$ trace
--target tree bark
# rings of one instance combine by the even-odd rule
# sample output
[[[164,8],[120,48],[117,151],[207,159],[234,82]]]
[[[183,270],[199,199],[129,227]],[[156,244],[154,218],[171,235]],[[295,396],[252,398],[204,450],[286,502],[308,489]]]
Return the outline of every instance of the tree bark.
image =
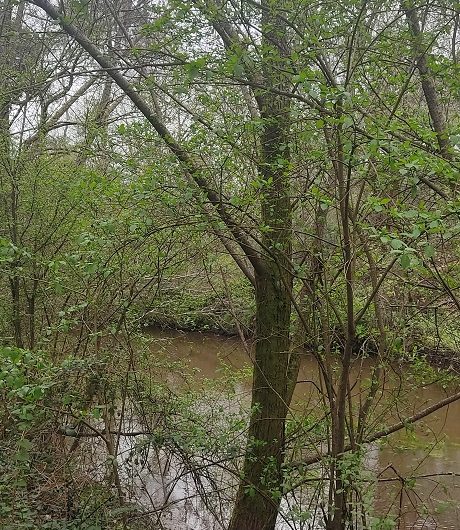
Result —
[[[261,203],[262,223],[267,229],[263,237],[265,266],[256,271],[256,344],[252,396],[252,407],[243,474],[230,524],[228,530],[274,530],[282,496],[282,466],[284,459],[285,422],[288,410],[288,391],[290,340],[291,294],[292,286],[291,263],[291,210],[289,176],[289,154],[290,103],[288,98],[268,92],[258,96],[259,109],[264,125],[261,137],[261,157],[259,172],[264,183]],[[283,71],[288,53],[285,25],[276,14],[282,2],[262,1],[262,67],[265,90],[275,89],[280,92],[289,90],[288,80]]]
[[[18,225],[17,217],[19,188],[11,157],[10,114],[13,102],[10,78],[14,70],[14,49],[12,39],[14,29],[13,16],[13,3],[9,0],[5,0],[0,6],[0,33],[2,37],[0,41],[0,66],[6,75],[0,76],[0,181],[9,182],[10,194],[5,194],[4,203],[5,216],[8,221],[8,234],[13,245],[18,246]],[[20,279],[17,273],[18,262],[14,259],[10,265],[9,283],[11,296],[12,313],[11,320],[14,336],[14,342],[17,347],[23,348],[20,284]]]
[[[428,64],[427,57],[427,50],[424,48],[422,40],[423,34],[421,30],[418,16],[414,3],[410,0],[406,0],[402,2],[402,7],[405,13],[412,39],[412,45],[417,67],[419,74],[424,95],[432,123],[433,128],[436,134],[440,152],[445,158],[450,159],[451,155],[450,144],[446,128],[446,120],[431,71]]]
[[[275,525],[281,499],[282,467],[284,453],[284,431],[288,405],[285,400],[286,392],[286,377],[290,342],[289,338],[290,302],[284,287],[277,282],[278,272],[275,265],[272,274],[257,275],[256,280],[256,334],[257,338],[255,356],[252,396],[252,410],[248,435],[248,443],[243,470],[243,474],[230,524],[228,530],[272,530]]]

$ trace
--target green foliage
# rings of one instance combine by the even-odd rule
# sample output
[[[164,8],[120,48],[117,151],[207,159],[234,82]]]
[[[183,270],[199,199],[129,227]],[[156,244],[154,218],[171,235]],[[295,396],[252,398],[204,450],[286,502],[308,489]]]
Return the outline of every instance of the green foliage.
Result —
[[[1,347],[0,352],[0,393],[3,405],[0,415],[2,430],[0,437],[0,507],[1,521],[0,528],[73,530],[80,527],[76,522],[66,522],[65,511],[65,499],[61,498],[60,482],[66,479],[61,475],[64,455],[58,445],[50,444],[49,440],[59,435],[61,410],[70,406],[81,409],[85,377],[96,367],[97,363],[69,358],[55,365],[45,353],[38,351],[33,352],[11,347]],[[56,495],[55,512],[52,517],[47,507],[48,494]],[[54,477],[58,484],[52,486],[46,482],[46,474]],[[81,522],[84,528],[90,528],[92,523],[84,522],[85,517]]]
[[[0,80],[0,192],[2,199],[0,249],[0,392],[5,404],[0,412],[3,480],[0,518],[19,528],[116,528],[129,510],[102,481],[89,482],[79,492],[74,522],[64,522],[62,512],[46,520],[41,479],[67,467],[55,436],[76,434],[82,421],[98,426],[116,413],[118,400],[128,400],[132,415],[146,422],[150,435],[134,443],[133,455],[148,455],[150,447],[161,448],[195,466],[207,457],[237,465],[247,418],[220,401],[218,382],[194,389],[196,374],[181,363],[152,354],[137,333],[147,323],[199,331],[253,332],[254,288],[232,261],[231,254],[246,263],[255,256],[270,266],[256,268],[257,278],[268,270],[280,292],[280,270],[295,283],[286,305],[297,305],[281,334],[294,338],[296,349],[306,345],[323,364],[319,400],[286,423],[288,450],[301,459],[305,447],[316,450],[329,440],[337,412],[341,370],[376,362],[382,379],[359,372],[359,404],[350,399],[341,435],[347,444],[362,419],[365,431],[386,421],[378,416],[378,404],[389,373],[404,362],[404,391],[436,384],[449,388],[454,379],[431,364],[440,351],[444,366],[454,365],[460,344],[457,291],[460,280],[458,171],[458,67],[452,2],[420,7],[421,35],[415,35],[395,2],[287,2],[282,8],[272,1],[262,16],[258,2],[188,2],[176,0],[140,4],[135,15],[127,9],[116,22],[98,15],[90,2],[73,0],[67,4],[65,22],[75,22],[127,69],[118,69],[166,124],[180,148],[171,150],[127,99],[121,104],[119,89],[104,77],[69,108],[64,108],[88,77],[86,60],[66,37],[28,10],[17,28],[1,27],[6,52],[0,61],[5,80]],[[360,453],[352,453],[329,464],[340,477],[348,498],[366,489]],[[289,485],[310,477],[325,499],[327,477],[315,469],[285,477],[285,485],[275,484],[275,463],[270,461],[260,482],[277,502]],[[431,79],[447,124],[441,136],[426,100],[426,81]],[[187,381],[193,389],[175,395],[165,381],[170,374]],[[292,508],[291,516],[302,523],[315,515],[311,509]],[[391,519],[374,517],[368,525],[375,530],[395,527]],[[287,40],[279,49],[265,32],[276,32],[282,26]],[[281,336],[276,317],[272,324],[271,345]],[[116,472],[117,456],[109,455],[104,469]],[[228,385],[242,381],[227,370],[221,370]],[[348,337],[354,347],[351,360],[344,359]],[[248,484],[246,493],[257,498],[258,490]],[[449,152],[444,152],[439,139],[449,140]],[[368,395],[372,402],[367,416],[363,413]],[[285,369],[273,377],[276,383],[286,376]],[[389,392],[389,405],[402,396]],[[215,409],[202,403],[201,390]],[[273,358],[282,358],[290,352],[279,350]],[[426,59],[427,71],[420,72],[421,59]],[[354,379],[346,373],[352,395]],[[253,248],[241,243],[241,233]]]
[[[370,521],[370,529],[373,530],[392,530],[397,527],[396,526],[396,522],[392,517],[386,516],[388,517],[372,517]]]

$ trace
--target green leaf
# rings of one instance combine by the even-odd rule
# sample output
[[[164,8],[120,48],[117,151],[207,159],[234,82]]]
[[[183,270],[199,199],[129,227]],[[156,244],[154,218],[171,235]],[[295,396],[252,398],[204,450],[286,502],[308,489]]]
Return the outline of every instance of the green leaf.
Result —
[[[417,210],[411,209],[407,211],[406,211],[404,215],[406,218],[410,219],[414,219],[418,217],[419,213]]]
[[[185,94],[189,91],[188,90],[185,86],[179,85],[174,88],[174,92],[177,94]]]
[[[185,65],[186,72],[188,77],[190,81],[193,81],[200,73],[200,72],[206,64],[206,58],[202,57],[201,57]]]
[[[25,438],[19,439],[18,446],[27,451],[29,451],[32,449],[33,445],[31,441]]]
[[[425,257],[429,259],[430,258],[434,257],[435,253],[436,253],[435,249],[432,245],[428,244],[425,246],[424,253]]]
[[[369,149],[370,153],[375,155],[377,153],[379,146],[379,141],[376,139],[374,139],[370,141],[369,145]]]
[[[402,248],[403,248],[404,244],[401,240],[397,239],[392,239],[390,244],[393,249],[398,250]]]
[[[401,267],[406,270],[410,268],[411,264],[411,260],[410,255],[406,254],[402,254],[399,259]]]
[[[343,121],[343,124],[344,128],[349,128],[353,126],[354,124],[352,117],[346,116]]]
[[[233,74],[237,77],[242,77],[244,73],[244,66],[240,63],[242,62],[238,62],[234,65],[233,70]]]

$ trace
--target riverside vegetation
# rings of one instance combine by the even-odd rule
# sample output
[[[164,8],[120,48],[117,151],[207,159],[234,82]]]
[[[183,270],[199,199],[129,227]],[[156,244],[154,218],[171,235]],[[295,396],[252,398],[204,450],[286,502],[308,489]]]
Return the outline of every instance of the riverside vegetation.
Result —
[[[377,530],[432,527],[443,523],[459,527],[458,513],[442,518],[456,504],[456,470],[424,473],[419,469],[443,444],[453,446],[448,427],[428,423],[459,400],[459,270],[460,89],[458,55],[460,3],[451,1],[375,0],[189,0],[0,0],[0,337],[0,528],[70,530],[175,528]],[[154,327],[235,335],[229,342],[207,338],[196,353],[197,335],[189,335],[190,351],[181,353],[176,333],[152,331]],[[411,450],[419,459],[411,471],[374,457],[387,446]],[[217,377],[202,378],[197,368],[211,350],[210,359],[222,358]],[[427,479],[445,492],[426,501],[419,491]],[[246,360],[232,367],[225,353],[228,345]]]

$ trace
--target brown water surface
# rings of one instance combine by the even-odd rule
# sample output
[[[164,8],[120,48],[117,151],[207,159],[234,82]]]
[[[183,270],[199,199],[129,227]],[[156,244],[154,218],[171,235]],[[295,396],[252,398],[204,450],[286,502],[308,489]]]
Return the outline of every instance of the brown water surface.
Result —
[[[400,514],[398,529],[421,529],[460,530],[460,401],[433,414],[417,425],[413,433],[402,431],[389,437],[385,444],[369,446],[366,464],[379,479],[374,504],[379,515]],[[152,355],[162,356],[170,361],[182,361],[195,371],[193,378],[187,378],[174,373],[167,374],[170,384],[177,388],[185,384],[199,385],[206,379],[217,379],[222,376],[223,365],[234,371],[250,367],[251,363],[249,356],[238,339],[198,333],[152,330],[148,333],[153,339],[151,347]],[[375,431],[382,427],[384,417],[387,424],[411,415],[429,405],[446,397],[449,391],[436,384],[424,385],[420,382],[416,389],[409,367],[397,367],[390,369],[384,380],[383,391],[376,394]],[[297,415],[321,406],[321,398],[318,390],[320,383],[318,365],[312,356],[306,355],[303,359],[297,387],[293,399],[292,414]],[[363,396],[363,387],[370,376],[375,360],[368,359],[354,361],[351,379],[353,401],[356,405]],[[195,514],[189,523],[184,523],[180,510],[176,510],[168,528],[188,528],[198,530],[214,527],[207,516],[201,517],[195,508]],[[248,375],[237,388],[243,402],[250,403],[250,379]],[[320,526],[304,526],[300,523],[287,526],[281,522],[279,528],[320,528]]]

